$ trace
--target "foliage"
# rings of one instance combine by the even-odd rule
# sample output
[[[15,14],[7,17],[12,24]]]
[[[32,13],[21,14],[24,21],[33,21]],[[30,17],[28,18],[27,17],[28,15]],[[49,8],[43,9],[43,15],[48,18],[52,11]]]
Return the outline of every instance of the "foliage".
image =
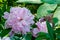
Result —
[[[0,0],[0,37],[2,37],[2,38],[6,36],[11,38],[9,39],[14,40],[60,40],[60,0]],[[21,7],[25,7],[31,11],[31,12],[35,17],[34,18],[34,22],[36,22],[32,25],[31,26],[31,30],[30,28],[31,32],[30,32],[25,35],[20,33],[14,34],[13,33],[15,32],[12,33],[13,35],[10,37],[9,32],[11,32],[11,27],[10,29],[6,29],[5,26],[6,19],[3,18],[4,13],[5,11],[10,12],[10,8],[13,7],[19,7],[17,6]],[[39,19],[40,19],[43,18],[43,21],[46,21],[46,25],[47,27],[48,33],[38,31],[40,32],[35,35],[38,37],[34,37],[32,32],[34,28],[37,28],[36,21],[37,23]],[[50,17],[50,16],[52,13],[53,15]],[[52,25],[50,25],[51,22]]]

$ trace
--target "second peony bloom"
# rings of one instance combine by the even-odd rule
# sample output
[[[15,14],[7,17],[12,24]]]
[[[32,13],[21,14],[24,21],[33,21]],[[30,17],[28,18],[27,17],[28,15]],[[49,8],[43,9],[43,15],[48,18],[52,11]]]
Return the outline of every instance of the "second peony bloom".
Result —
[[[36,37],[38,36],[36,35],[40,32],[48,33],[47,24],[46,26],[46,21],[44,21],[44,18],[40,18],[42,19],[38,19],[40,20],[36,23],[37,27],[38,28],[34,28],[32,31],[33,36]],[[49,24],[52,26],[52,23]]]

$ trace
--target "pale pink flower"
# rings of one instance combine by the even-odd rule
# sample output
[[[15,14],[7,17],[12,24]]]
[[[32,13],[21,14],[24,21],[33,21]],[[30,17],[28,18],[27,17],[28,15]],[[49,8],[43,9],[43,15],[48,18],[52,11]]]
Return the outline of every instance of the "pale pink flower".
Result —
[[[7,19],[5,23],[5,27],[8,28],[12,28],[12,30],[14,33],[18,33],[27,34],[25,33],[30,32],[30,27],[33,23],[34,24],[33,18],[34,20],[34,15],[30,12],[31,11],[24,7],[23,8],[19,7],[11,7],[10,10],[9,14],[8,12],[5,12],[4,16],[2,16],[6,19]]]
[[[40,31],[41,32],[49,33],[48,32],[46,22],[46,21],[42,22],[37,22],[36,24],[38,28]]]
[[[33,36],[36,37],[38,36],[36,35],[40,32],[43,32],[48,33],[46,22],[46,21],[41,22],[41,19],[38,19],[40,20],[36,23],[37,27],[38,28],[34,28],[33,31]]]
[[[34,28],[32,31],[33,33],[31,34],[35,37],[37,37],[37,33],[39,33],[40,32],[38,28]]]

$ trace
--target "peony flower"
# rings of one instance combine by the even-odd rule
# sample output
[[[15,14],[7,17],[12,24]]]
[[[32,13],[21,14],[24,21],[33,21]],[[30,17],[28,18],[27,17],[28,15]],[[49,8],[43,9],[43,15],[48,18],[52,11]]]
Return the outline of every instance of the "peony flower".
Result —
[[[34,38],[35,37],[37,37],[37,33],[42,32],[48,33],[46,22],[47,21],[41,21],[44,19],[38,19],[40,20],[36,23],[37,27],[38,28],[35,28],[32,30]],[[50,22],[51,26],[53,25],[51,24]]]
[[[36,23],[37,27],[40,31],[41,32],[49,33],[48,32],[46,24],[46,21],[43,22],[38,22]]]
[[[30,27],[33,23],[34,24],[33,18],[34,20],[34,15],[30,12],[31,11],[24,7],[23,8],[19,7],[11,7],[10,10],[9,14],[8,12],[4,12],[4,16],[2,16],[6,19],[7,19],[5,23],[5,27],[8,28],[12,28],[12,30],[14,33],[18,33],[27,34],[25,33],[30,32]]]

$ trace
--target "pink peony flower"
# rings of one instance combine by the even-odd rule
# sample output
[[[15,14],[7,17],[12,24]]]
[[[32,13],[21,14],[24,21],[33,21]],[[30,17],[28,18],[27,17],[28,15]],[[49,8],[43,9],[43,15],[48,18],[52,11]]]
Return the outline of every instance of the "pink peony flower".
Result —
[[[49,33],[48,32],[46,24],[46,21],[43,22],[37,22],[36,24],[38,28],[40,31],[41,32]]]
[[[37,33],[42,32],[48,33],[46,22],[47,21],[43,21],[41,22],[42,19],[38,19],[40,20],[36,23],[37,27],[38,28],[34,28],[32,31],[34,37],[37,37],[38,36]],[[52,25],[51,24],[51,26],[52,26]]]
[[[12,30],[14,33],[18,33],[27,34],[25,33],[30,32],[30,27],[33,23],[34,24],[33,18],[34,20],[34,15],[31,14],[33,13],[29,12],[31,11],[24,7],[23,8],[19,7],[11,7],[9,14],[8,12],[5,12],[3,17],[6,19],[7,19],[5,23],[5,27],[8,28],[12,28]]]

